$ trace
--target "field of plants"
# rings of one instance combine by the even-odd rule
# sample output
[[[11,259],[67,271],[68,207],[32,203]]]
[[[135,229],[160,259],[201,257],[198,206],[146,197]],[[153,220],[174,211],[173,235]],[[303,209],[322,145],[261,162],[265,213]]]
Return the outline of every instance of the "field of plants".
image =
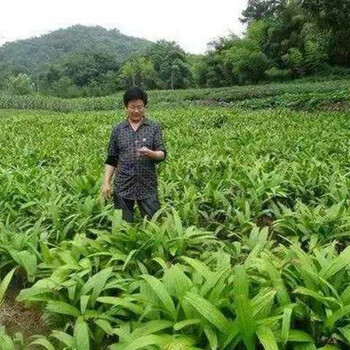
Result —
[[[220,106],[255,109],[280,107],[296,109],[342,109],[349,108],[350,102],[350,79],[345,77],[338,77],[333,80],[323,80],[326,78],[302,79],[285,83],[230,87],[226,88],[206,89],[166,90],[149,91],[152,106],[157,106],[165,108],[194,105]],[[15,96],[11,95],[0,95],[0,109],[26,109],[47,110],[63,112],[84,111],[105,111],[123,107],[122,98],[122,92],[116,95],[103,97],[66,99],[36,95]]]
[[[162,124],[169,155],[167,161],[159,165],[161,211],[152,221],[140,220],[134,226],[123,222],[119,211],[113,211],[112,203],[100,200],[107,144],[112,126],[125,117],[118,101],[103,110],[80,111],[75,108],[77,101],[56,100],[56,108],[29,109],[28,105],[21,109],[18,97],[5,97],[15,102],[11,106],[3,102],[0,112],[0,349],[64,349],[183,350],[200,349],[333,350],[350,348],[350,165],[350,111],[345,108],[338,110],[312,109],[310,94],[321,96],[328,104],[331,93],[342,102],[349,100],[349,82],[343,81],[334,92],[335,82],[300,85],[299,89],[279,86],[268,88],[272,91],[284,91],[275,98],[308,101],[309,110],[281,107],[263,109],[266,95],[254,96],[236,106],[204,105],[200,103],[177,104],[190,92],[166,93],[170,100],[158,100],[150,107],[149,116]],[[11,313],[15,307],[31,315],[41,327],[32,327]],[[219,99],[219,91],[191,91],[201,97],[191,99],[205,101]],[[226,96],[253,93],[246,88],[230,92],[227,88]]]

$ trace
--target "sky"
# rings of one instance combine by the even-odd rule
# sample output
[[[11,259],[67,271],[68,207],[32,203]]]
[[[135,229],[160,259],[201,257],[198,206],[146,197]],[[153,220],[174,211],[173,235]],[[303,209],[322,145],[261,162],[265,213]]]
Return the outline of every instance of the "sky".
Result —
[[[204,53],[207,47],[207,43],[213,39],[233,33],[241,36],[245,29],[238,19],[247,4],[247,0],[178,0],[172,1],[162,0],[100,0],[96,1],[78,0],[0,0],[0,45],[6,42],[38,36],[60,28],[66,28],[74,24],[91,25],[99,25],[108,29],[117,28],[124,34],[154,41],[161,39],[176,41],[184,50],[190,53]]]

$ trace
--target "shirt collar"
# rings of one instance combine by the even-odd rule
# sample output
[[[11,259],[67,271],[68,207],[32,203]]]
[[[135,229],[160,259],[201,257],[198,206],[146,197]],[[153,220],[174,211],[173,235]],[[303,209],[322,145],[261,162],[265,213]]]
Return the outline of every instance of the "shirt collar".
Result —
[[[145,125],[150,125],[149,122],[148,118],[144,117],[140,125],[140,126],[144,124]],[[127,119],[122,122],[122,126],[123,128],[128,126],[130,125],[128,119]]]

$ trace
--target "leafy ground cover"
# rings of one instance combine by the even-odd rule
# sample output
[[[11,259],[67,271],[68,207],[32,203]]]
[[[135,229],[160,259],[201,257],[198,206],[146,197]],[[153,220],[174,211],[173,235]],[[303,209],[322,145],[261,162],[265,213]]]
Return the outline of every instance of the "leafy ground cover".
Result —
[[[346,110],[349,106],[350,100],[350,80],[345,78],[336,80],[325,80],[311,81],[306,79],[289,82],[247,86],[237,86],[225,88],[174,90],[150,91],[151,109],[156,106],[166,108],[182,106],[201,105],[235,107],[250,109],[273,108],[285,107],[298,110],[311,109],[329,110],[338,109]],[[64,99],[37,95],[18,96],[10,95],[0,95],[0,109],[26,109],[47,110],[64,112],[83,111],[111,111],[122,107],[122,92],[114,96],[91,98]]]
[[[34,330],[32,336],[16,334],[22,329],[1,328],[0,347],[7,349],[36,347],[50,349],[322,349],[347,349],[350,345],[350,251],[348,247],[350,218],[349,182],[350,178],[350,120],[348,111],[300,111],[283,108],[264,110],[230,109],[218,106],[170,106],[159,104],[150,110],[150,117],[159,120],[163,127],[169,154],[167,162],[159,166],[160,194],[163,207],[156,221],[140,221],[132,227],[123,222],[111,204],[101,201],[100,192],[106,147],[112,125],[123,118],[123,111],[101,111],[61,113],[50,111],[1,110],[0,207],[0,301],[9,306],[14,285],[21,288],[16,300],[21,307],[42,312],[41,322],[46,328]]]

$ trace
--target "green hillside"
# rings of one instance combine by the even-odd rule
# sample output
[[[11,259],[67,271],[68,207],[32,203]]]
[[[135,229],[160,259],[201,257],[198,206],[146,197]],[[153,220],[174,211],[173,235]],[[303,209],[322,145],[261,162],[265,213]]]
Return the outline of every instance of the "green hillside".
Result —
[[[40,71],[46,64],[57,64],[75,55],[97,52],[111,55],[116,58],[116,63],[120,63],[134,55],[142,52],[152,43],[146,40],[128,36],[121,33],[116,29],[108,30],[99,26],[91,26],[76,25],[65,29],[60,29],[38,37],[6,43],[0,47],[0,72],[8,72],[10,71],[15,73],[24,72],[31,74],[36,71]]]

